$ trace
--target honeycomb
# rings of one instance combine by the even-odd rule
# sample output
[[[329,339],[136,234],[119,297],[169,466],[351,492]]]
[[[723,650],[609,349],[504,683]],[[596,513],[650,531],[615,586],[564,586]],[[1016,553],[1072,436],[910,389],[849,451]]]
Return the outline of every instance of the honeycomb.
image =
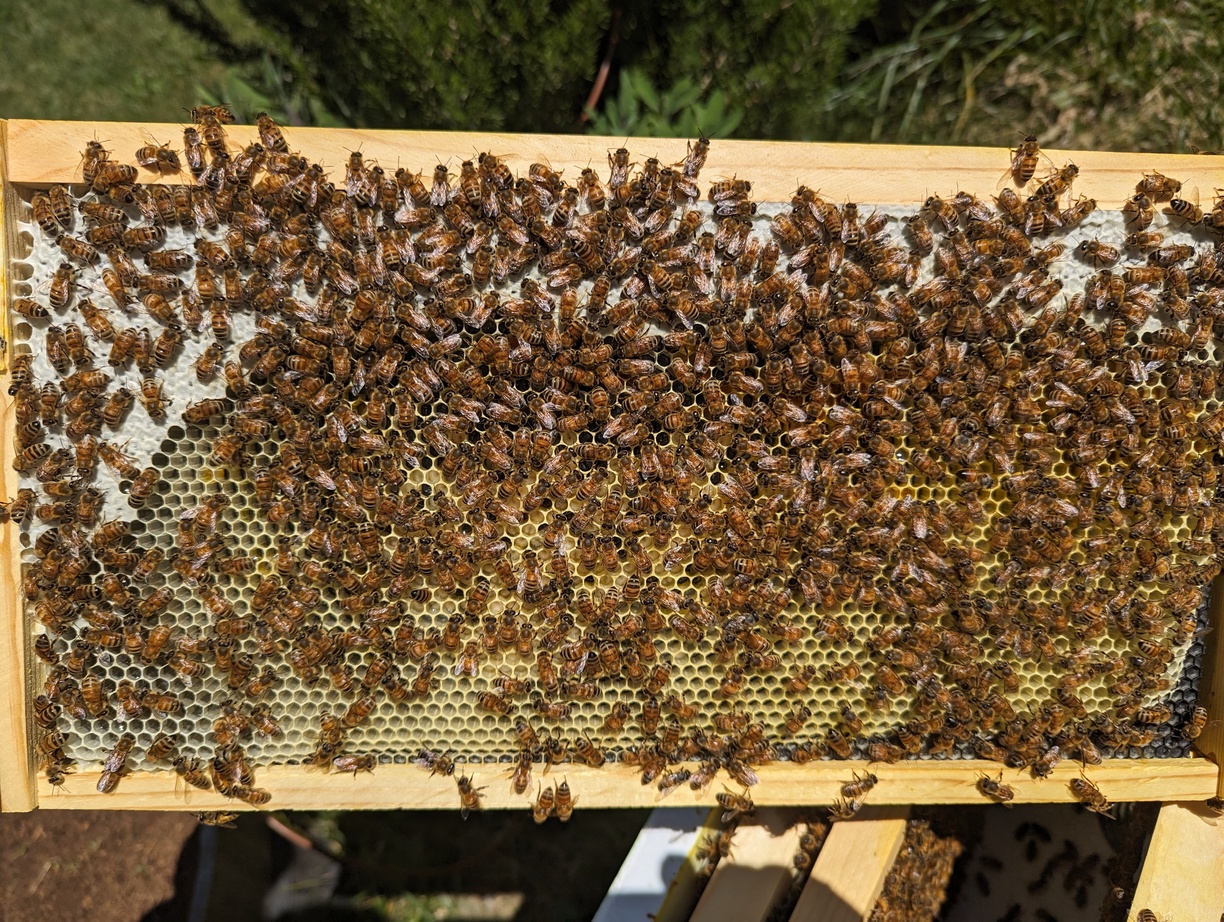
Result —
[[[1171,756],[1186,752],[1206,615],[1201,587],[1215,575],[1217,399],[1211,322],[1223,289],[1212,243],[1221,220],[1148,201],[1161,241],[1132,247],[1136,214],[1082,209],[1070,190],[1034,195],[1022,220],[966,195],[922,207],[833,205],[802,187],[791,203],[751,203],[749,183],[718,182],[700,202],[698,150],[674,170],[616,160],[606,186],[588,170],[573,189],[545,166],[515,180],[493,156],[426,180],[402,171],[393,179],[355,154],[342,189],[271,143],[265,149],[203,154],[196,186],[143,186],[91,147],[85,161],[103,178],[68,192],[73,214],[57,225],[44,193],[29,189],[14,336],[18,405],[47,424],[22,430],[21,449],[79,457],[83,431],[122,453],[49,478],[32,457],[19,481],[38,498],[8,511],[20,520],[32,636],[41,642],[62,745],[45,744],[49,767],[105,761],[124,733],[132,737],[115,773],[137,768],[160,733],[188,760],[239,750],[250,763],[361,767],[450,753],[459,762],[544,758],[545,744],[523,737],[523,718],[559,759],[593,752],[637,762],[651,781],[669,764],[689,763],[696,787],[721,766],[743,781],[767,758],[989,757],[1042,765],[1095,748],[1104,756]],[[76,261],[75,291],[60,298],[76,239],[121,233],[83,210],[118,207],[127,226],[116,255]],[[121,274],[124,248],[142,264],[142,232],[151,255],[181,251],[194,267]],[[134,403],[112,427],[100,407],[124,387]],[[1085,240],[1154,262],[1125,264],[1079,246]],[[143,506],[130,503],[137,471],[157,472]],[[99,549],[100,523],[119,521],[128,535]],[[114,349],[125,329],[149,339],[129,357]],[[207,114],[198,129],[225,150],[222,122]],[[92,676],[105,699],[91,715],[81,692]],[[106,375],[96,387],[71,381],[91,366]],[[709,734],[737,740],[723,756]],[[98,514],[78,514],[89,489]],[[347,713],[343,732],[320,729]]]

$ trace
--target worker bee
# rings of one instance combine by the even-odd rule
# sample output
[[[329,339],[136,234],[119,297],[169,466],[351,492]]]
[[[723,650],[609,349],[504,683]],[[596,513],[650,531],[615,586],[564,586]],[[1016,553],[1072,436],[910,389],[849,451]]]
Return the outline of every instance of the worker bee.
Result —
[[[863,805],[862,801],[853,798],[849,799],[838,798],[829,808],[829,817],[830,821],[835,822],[853,818],[861,809]]]
[[[603,722],[603,728],[609,732],[618,733],[622,732],[626,723],[631,715],[631,711],[628,705],[623,702],[617,702]]]
[[[135,399],[135,395],[127,387],[122,387],[111,393],[101,411],[102,420],[109,427],[115,430],[119,427]]]
[[[160,480],[160,473],[155,467],[147,467],[140,472],[130,485],[128,492],[128,503],[135,508],[142,508]]]
[[[976,783],[977,788],[982,795],[996,802],[1009,806],[1014,799],[1016,793],[1010,786],[1002,783],[1002,775],[1001,772],[997,779],[993,779],[986,775],[981,775]]]
[[[1157,202],[1164,201],[1174,198],[1182,189],[1182,183],[1153,170],[1153,173],[1145,173],[1142,179],[1136,184],[1136,193],[1147,196],[1152,200]]]
[[[377,764],[377,756],[370,754],[340,754],[332,758],[332,768],[339,772],[351,772],[355,777],[360,772],[368,772],[372,773]]]
[[[61,310],[68,306],[75,295],[78,275],[78,270],[68,263],[61,263],[54,272],[51,279],[48,300],[52,307]],[[110,270],[104,269],[103,274],[104,283]]]
[[[556,800],[553,787],[543,788],[542,783],[538,787],[537,797],[532,804],[532,814],[534,822],[538,825],[543,824],[554,813]]]
[[[1196,706],[1189,717],[1184,724],[1181,731],[1184,738],[1191,741],[1197,739],[1201,734],[1207,723],[1208,717],[1206,709],[1201,706]]]
[[[848,799],[862,799],[878,782],[878,778],[873,774],[867,771],[861,779],[855,772],[853,781],[843,784],[841,788],[842,796]]]
[[[1069,164],[1065,167],[1055,171],[1048,175],[1034,191],[1033,198],[1040,200],[1050,198],[1056,199],[1069,189],[1079,170],[1075,164]]]
[[[719,821],[724,824],[733,824],[743,817],[752,815],[755,810],[755,805],[746,790],[739,795],[724,787],[724,791],[715,795],[717,802],[724,810]]]
[[[558,784],[556,789],[554,813],[561,822],[567,822],[571,819],[577,798],[571,796],[571,792],[567,780],[563,778],[562,782]]]
[[[1075,796],[1088,810],[1113,818],[1110,812],[1111,805],[1096,785],[1084,778],[1072,778],[1069,783],[1072,792]]]
[[[438,753],[427,749],[421,749],[414,760],[415,764],[430,771],[431,776],[437,774],[448,776],[453,774],[455,766],[449,754]]]
[[[150,143],[136,150],[135,159],[139,165],[154,172],[165,173],[175,173],[181,171],[181,164],[177,153],[166,144]]]
[[[166,409],[170,402],[163,395],[163,386],[161,381],[155,377],[146,376],[141,381],[140,401],[151,419],[157,421],[164,420],[166,416]]]
[[[1010,172],[1015,184],[1020,187],[1026,186],[1031,180],[1036,171],[1039,162],[1040,150],[1037,138],[1032,135],[1027,135],[1012,153]]]
[[[1079,257],[1097,266],[1117,262],[1121,255],[1117,248],[1103,243],[1098,240],[1084,240],[1076,248],[1076,252]]]
[[[486,788],[474,788],[470,776],[462,775],[456,780],[460,799],[460,810],[461,816],[465,821],[471,812],[482,809],[480,792]]]
[[[1195,225],[1203,223],[1204,215],[1202,209],[1197,205],[1184,199],[1173,197],[1168,204],[1168,212],[1187,224]]]

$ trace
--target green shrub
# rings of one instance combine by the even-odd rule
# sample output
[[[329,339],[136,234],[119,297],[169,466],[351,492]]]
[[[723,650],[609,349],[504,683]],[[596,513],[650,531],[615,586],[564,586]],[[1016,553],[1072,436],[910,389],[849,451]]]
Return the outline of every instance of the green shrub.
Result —
[[[644,72],[629,68],[621,71],[618,95],[606,100],[601,111],[589,110],[591,133],[604,136],[695,137],[721,138],[730,137],[743,118],[743,111],[727,108],[725,94],[716,90],[703,100],[701,88],[695,81],[685,78],[661,94]]]
[[[365,3],[348,0],[304,0],[288,5],[268,0],[249,0],[248,8],[260,20],[280,25],[310,60],[315,77],[347,121],[363,126],[495,131],[574,131],[598,64],[600,43],[611,16],[602,0],[553,3],[543,0],[463,0],[445,3],[419,3],[408,0],[381,0]]]
[[[659,86],[670,86],[687,77],[698,81],[703,92],[723,92],[728,108],[745,112],[737,137],[810,139],[822,136],[829,118],[824,103],[843,64],[851,31],[875,9],[875,0],[659,0],[628,4],[617,61],[646,70]]]
[[[789,138],[819,136],[828,117],[824,102],[843,63],[850,31],[875,8],[875,0],[633,0],[617,5],[617,15],[603,0],[463,0],[449,4],[424,4],[403,0],[302,0],[290,6],[272,0],[247,0],[247,9],[258,19],[291,36],[332,107],[355,125],[473,130],[574,131],[614,29],[617,40],[610,59],[615,73],[641,74],[647,84],[689,96],[695,91],[706,106],[744,114],[737,135]],[[657,113],[643,113],[635,133],[677,129]],[[626,122],[616,102],[611,122]]]

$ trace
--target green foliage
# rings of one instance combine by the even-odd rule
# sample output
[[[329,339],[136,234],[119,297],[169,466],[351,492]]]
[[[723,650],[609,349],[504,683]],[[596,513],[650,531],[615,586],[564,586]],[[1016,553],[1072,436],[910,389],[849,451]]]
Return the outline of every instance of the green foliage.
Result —
[[[897,142],[1010,144],[1021,134],[1036,133],[1044,146],[1163,150],[1224,147],[1224,0],[1088,0],[1074,5],[1035,0],[921,0],[884,4],[871,0],[460,0],[449,5],[397,0],[112,0],[108,4],[0,1],[0,18],[9,37],[0,74],[0,114],[5,116],[178,121],[195,102],[226,101],[246,117],[264,108],[287,123],[512,131],[576,131],[597,70],[605,58],[620,77],[594,109],[594,130],[614,135],[671,134]]]
[[[637,0],[625,6],[623,34],[617,50],[617,62],[646,70],[658,86],[668,86],[686,78],[697,80],[704,93],[723,92],[729,109],[745,113],[737,134],[744,137],[814,138],[822,135],[831,119],[824,104],[843,63],[851,30],[876,8],[873,0]]]
[[[595,134],[609,136],[694,137],[701,135],[711,138],[730,137],[742,120],[744,112],[727,108],[725,94],[716,90],[702,101],[702,88],[689,78],[682,79],[665,92],[658,92],[647,73],[627,67],[621,71],[618,96],[608,99],[601,111],[587,110],[591,118],[590,131]]]
[[[270,0],[247,0],[253,14],[293,35],[305,52],[313,73],[348,121],[367,126],[479,130],[552,131],[574,130],[598,62],[598,49],[611,15],[603,0],[552,3],[547,0],[458,0],[452,3],[426,4],[403,0],[361,3],[348,0],[304,0],[288,5]]]
[[[236,68],[229,68],[220,80],[211,85],[197,85],[197,101],[209,105],[227,104],[239,123],[253,123],[258,112],[266,112],[281,125],[308,125],[322,127],[338,127],[344,122],[332,113],[318,95],[309,91],[305,84],[295,81],[293,73],[286,70],[276,58],[265,52],[262,57],[258,69],[250,76]]]

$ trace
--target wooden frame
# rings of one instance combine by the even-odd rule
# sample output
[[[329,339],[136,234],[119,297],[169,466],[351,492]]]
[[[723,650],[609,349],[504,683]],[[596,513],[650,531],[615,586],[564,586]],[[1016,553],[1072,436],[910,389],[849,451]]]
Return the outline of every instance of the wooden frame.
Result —
[[[799,181],[818,189],[831,200],[906,205],[960,189],[993,192],[1009,160],[1005,150],[714,141],[703,175],[710,178],[750,175],[757,201],[788,201]],[[77,772],[59,792],[34,774],[30,750],[29,702],[34,674],[22,614],[17,527],[0,526],[0,550],[9,561],[0,578],[0,809],[243,809],[243,805],[210,793],[176,794],[173,772],[139,772],[125,780],[116,795],[95,794],[98,771]],[[541,136],[329,129],[289,129],[292,144],[308,158],[336,172],[355,148],[385,163],[402,162],[408,151],[413,168],[489,150],[502,154],[515,172],[542,158],[571,176],[589,163],[601,163],[622,140],[580,136]],[[0,120],[0,166],[4,204],[0,245],[0,297],[7,322],[12,248],[16,247],[17,188],[81,181],[81,140],[95,136],[117,151],[134,151],[152,138],[180,138],[181,125]],[[1203,800],[1222,790],[1216,761],[1224,751],[1224,656],[1218,630],[1212,634],[1201,694],[1210,718],[1199,748],[1212,759],[1118,760],[1089,768],[1088,774],[1111,801]],[[411,765],[382,765],[371,775],[333,779],[297,766],[260,768],[259,783],[271,791],[279,809],[429,808],[452,809],[458,805],[453,779],[433,777]],[[1114,209],[1132,194],[1138,174],[1155,169],[1181,178],[1192,197],[1224,185],[1224,163],[1218,157],[1048,151],[1055,164],[1073,161],[1082,169],[1074,190]],[[998,775],[1000,766],[993,762],[931,760],[872,766],[881,781],[871,795],[871,805],[983,802],[973,783],[980,774]],[[762,806],[830,803],[858,763],[821,762],[804,765],[777,763],[762,767],[753,798]],[[565,771],[585,807],[644,806],[660,803],[660,794],[627,766],[608,766],[598,771],[570,764]],[[1080,765],[1064,763],[1045,781],[1006,769],[1002,779],[1014,788],[1017,802],[1072,802],[1067,782],[1080,774]],[[4,471],[2,500],[14,497],[12,398],[0,395],[0,458]],[[654,155],[669,163],[685,157],[686,140],[645,139],[629,142],[635,157]],[[526,808],[529,798],[510,796],[508,784],[489,783],[484,805],[491,808]],[[682,786],[667,801],[676,805],[713,804],[717,785],[697,795]],[[480,785],[506,775],[508,765],[465,766]],[[229,126],[230,142],[243,145],[256,138],[253,126]],[[1224,591],[1215,592],[1214,624],[1221,625]],[[171,176],[141,181],[182,182],[186,176]]]

